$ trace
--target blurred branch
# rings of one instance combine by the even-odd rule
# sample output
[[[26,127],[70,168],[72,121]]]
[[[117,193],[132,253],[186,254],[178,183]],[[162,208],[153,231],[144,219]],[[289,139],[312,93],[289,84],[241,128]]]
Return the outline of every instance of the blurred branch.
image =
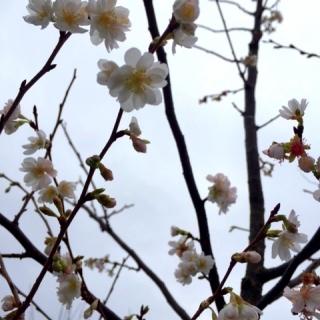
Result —
[[[223,24],[228,42],[233,56],[237,66],[239,74],[244,83],[245,84],[246,84],[246,80],[244,76],[244,74],[241,70],[240,66],[239,61],[236,56],[234,48],[230,37],[225,19],[221,8],[220,3],[221,0],[216,0],[217,7]],[[233,3],[233,1],[230,1],[224,0],[221,2],[229,3]]]
[[[276,42],[271,39],[267,40],[264,40],[263,43],[269,43],[274,44],[274,49],[290,49],[298,51],[301,55],[306,55],[306,58],[311,58],[313,57],[320,58],[320,55],[313,53],[309,53],[301,49],[300,49],[292,44],[291,44],[287,46],[281,44]]]
[[[207,103],[207,99],[209,99],[209,98],[213,101],[221,101],[222,97],[226,97],[229,93],[234,94],[235,94],[245,89],[243,88],[239,88],[241,89],[231,90],[225,90],[217,94],[213,94],[204,96],[203,98],[199,100],[199,104],[203,103]]]
[[[52,63],[54,59],[61,49],[64,44],[69,38],[72,34],[68,32],[60,32],[60,36],[57,44],[47,61],[40,71],[28,82],[25,80],[21,83],[18,94],[14,100],[12,105],[10,109],[6,115],[1,117],[0,122],[0,135],[3,130],[6,123],[14,112],[23,97],[32,86],[48,72],[55,68],[57,66]]]
[[[185,141],[175,114],[174,106],[171,88],[170,73],[166,79],[168,83],[163,89],[164,100],[166,116],[176,143],[181,163],[186,184],[196,212],[202,249],[205,255],[211,255],[213,259],[214,257],[212,250],[206,213],[204,203],[199,194],[195,181]],[[147,17],[149,29],[152,39],[156,38],[159,34],[154,8],[151,0],[143,0]],[[215,263],[209,274],[210,284],[212,292],[215,292],[220,283],[217,268]],[[168,65],[168,62],[163,47],[159,47],[156,52],[159,61]],[[218,310],[222,309],[225,304],[225,299],[220,295],[215,302]],[[186,315],[185,319],[190,318]]]
[[[224,33],[227,31],[224,29],[219,30],[213,29],[211,28],[201,24],[196,24],[198,28],[199,27],[203,29],[207,30],[214,33]],[[236,28],[230,28],[227,30],[228,32],[237,31],[245,31],[252,32],[252,30],[248,28],[238,27],[234,27]]]
[[[247,10],[241,6],[236,2],[235,1],[223,0],[219,0],[220,3],[224,3],[233,5],[237,7],[239,9],[245,13],[250,15],[254,15],[254,13]],[[210,0],[213,1],[217,1],[215,0]]]
[[[257,126],[257,130],[258,130],[266,126],[280,117],[280,114],[278,114],[278,115],[272,118],[265,123],[259,126]]]
[[[228,62],[236,62],[236,61],[225,57],[222,55],[213,51],[206,49],[197,45],[193,45],[193,48],[195,48],[203,51],[207,53],[212,54]]]

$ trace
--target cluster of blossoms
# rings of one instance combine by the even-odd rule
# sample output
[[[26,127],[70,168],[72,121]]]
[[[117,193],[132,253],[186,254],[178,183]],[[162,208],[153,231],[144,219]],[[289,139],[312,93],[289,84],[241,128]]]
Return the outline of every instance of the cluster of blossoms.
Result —
[[[274,26],[273,25],[274,22],[281,23],[282,23],[283,19],[283,17],[280,11],[276,10],[272,10],[270,13],[270,16],[263,16],[261,22],[262,27],[263,25],[264,31],[265,33],[266,31],[269,35],[270,34],[276,30]]]
[[[58,253],[56,253],[53,258],[53,264],[52,266],[54,271],[53,274],[57,277],[57,281],[59,285],[57,293],[59,301],[64,305],[66,305],[67,310],[71,308],[72,302],[75,298],[79,298],[81,294],[81,280],[75,272],[76,268],[81,266],[81,261],[79,258],[74,265],[69,254],[62,255],[62,256]]]
[[[9,135],[10,134],[14,133],[19,127],[20,126],[18,121],[17,120],[21,115],[21,111],[20,104],[18,104],[18,105],[10,117],[5,125],[4,130],[5,128],[5,133]],[[0,115],[6,115],[10,109],[13,103],[13,99],[9,99],[2,110],[0,110]]]
[[[221,173],[219,173],[214,176],[208,174],[206,178],[208,181],[213,183],[213,186],[208,188],[209,192],[207,200],[217,204],[219,208],[219,215],[221,212],[226,213],[229,209],[230,205],[236,202],[237,196],[236,191],[237,193],[237,187],[230,187],[230,182],[228,178]]]
[[[43,29],[46,28],[51,21],[57,29],[61,31],[73,33],[84,33],[89,31],[81,26],[90,26],[90,37],[91,41],[94,45],[98,45],[104,41],[107,51],[114,49],[119,47],[117,41],[122,42],[126,40],[125,32],[130,31],[131,23],[129,19],[129,10],[121,6],[116,6],[116,0],[88,0],[90,2],[78,0],[57,0],[53,2],[50,0],[29,0],[29,5],[26,7],[30,14],[24,17],[25,21],[31,24],[38,25]]]
[[[241,57],[240,62],[246,66],[250,66],[255,67],[257,64],[257,55],[254,55],[250,54],[244,58],[242,58]]]
[[[234,293],[230,290],[228,290],[230,295],[230,299],[229,303],[224,306],[219,313],[218,318],[218,320],[228,320],[232,319],[237,320],[258,320],[262,312],[261,310],[245,301],[239,296]]]
[[[176,254],[180,259],[181,262],[178,265],[178,269],[175,270],[174,274],[178,282],[182,283],[184,285],[192,283],[192,277],[199,273],[203,273],[204,275],[208,275],[215,262],[211,255],[205,256],[204,253],[198,254],[195,249],[193,240],[187,240],[189,239],[188,235],[182,235],[178,241],[169,241],[169,245],[173,248],[171,248],[168,253],[172,255]],[[186,232],[176,227],[171,227],[171,235],[175,236],[179,234],[185,234]]]
[[[194,36],[197,27],[194,22],[199,16],[200,11],[199,6],[199,0],[176,0],[173,6],[173,14],[177,23],[180,25],[173,30],[172,34],[168,35],[166,39],[173,38],[172,51],[174,55],[176,52],[176,44],[188,48],[192,48],[192,47],[198,39],[198,38]]]
[[[290,300],[293,306],[292,307],[291,312],[295,315],[299,314],[300,319],[309,320],[313,318],[320,319],[320,313],[316,311],[320,311],[320,292],[319,277],[313,272],[311,273],[303,273],[301,279],[303,285],[292,288],[287,287],[284,289],[283,296]]]
[[[284,261],[288,261],[291,259],[291,255],[290,250],[294,252],[299,253],[301,249],[300,243],[308,243],[308,238],[306,234],[300,233],[298,231],[298,227],[300,227],[300,223],[296,214],[292,209],[287,219],[285,216],[280,215],[276,216],[279,221],[283,221],[282,230],[269,230],[266,235],[269,237],[278,238],[273,242],[272,249],[272,258],[276,258],[279,254],[280,259]]]
[[[319,180],[320,176],[320,156],[317,161],[312,157],[305,152],[310,149],[309,145],[305,143],[305,141],[302,136],[304,131],[303,120],[304,113],[306,109],[308,104],[306,99],[302,99],[300,103],[295,99],[291,99],[293,100],[288,101],[288,107],[284,106],[279,111],[281,117],[288,120],[295,120],[298,122],[298,126],[294,128],[294,135],[289,142],[281,143],[273,142],[269,149],[263,151],[264,154],[281,162],[285,160],[292,162],[297,158],[298,160],[298,167],[304,172],[308,173],[312,172],[315,177]],[[319,190],[317,190],[313,193],[314,199],[320,202],[320,184],[319,186]]]

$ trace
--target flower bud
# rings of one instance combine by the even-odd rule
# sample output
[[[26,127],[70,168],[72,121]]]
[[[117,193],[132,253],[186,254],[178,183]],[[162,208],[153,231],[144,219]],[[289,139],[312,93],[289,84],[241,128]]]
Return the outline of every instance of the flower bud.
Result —
[[[45,215],[58,218],[58,217],[51,209],[44,205],[45,206],[39,207],[39,210]]]
[[[179,235],[180,228],[179,230],[179,228],[175,226],[171,226],[171,236],[173,237]]]
[[[84,315],[84,319],[88,319],[93,313],[93,311],[97,309],[99,301],[97,298],[90,306],[86,311],[85,309]]]
[[[46,237],[45,240],[44,245],[45,243],[46,247],[44,250],[44,253],[48,256],[49,256],[51,252],[56,241],[57,237]]]
[[[145,153],[147,152],[147,146],[145,145],[149,144],[149,141],[140,139],[135,136],[131,136],[134,149],[138,152]]]
[[[248,263],[246,262],[253,263],[258,263],[261,259],[261,255],[254,251],[246,251],[248,252],[243,252],[234,254],[232,257],[234,260],[240,263]]]
[[[61,200],[58,196],[54,196],[53,198],[53,202],[56,207],[58,210],[61,216],[64,216],[64,212],[63,205]]]
[[[133,135],[137,136],[141,135],[141,131],[136,117],[132,117],[132,119],[129,125],[130,130],[130,134]]]
[[[10,295],[7,295],[1,300],[2,304],[2,310],[5,311],[10,311],[17,307],[17,304],[14,297]]]
[[[93,155],[93,156],[86,159],[86,164],[90,167],[94,169],[96,169],[98,164],[100,161],[101,160],[99,156],[97,155]]]
[[[273,143],[268,150],[265,150],[262,152],[272,158],[282,161],[283,161],[285,155],[284,148],[284,147],[277,143]]]
[[[115,178],[113,178],[113,174],[111,170],[107,168],[100,162],[98,165],[98,167],[100,171],[101,176],[103,177],[105,181],[111,181]]]
[[[314,168],[315,163],[315,159],[310,156],[302,156],[298,161],[298,167],[303,171],[307,173],[311,172]]]
[[[101,194],[96,197],[96,198],[100,204],[108,208],[112,208],[116,206],[116,200],[113,198],[111,198],[107,195]]]

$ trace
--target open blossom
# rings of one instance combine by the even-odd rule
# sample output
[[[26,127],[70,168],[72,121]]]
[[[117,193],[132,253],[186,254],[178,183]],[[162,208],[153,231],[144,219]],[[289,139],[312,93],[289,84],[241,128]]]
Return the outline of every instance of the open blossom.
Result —
[[[12,121],[16,119],[19,117],[20,113],[20,104],[18,104],[18,105],[11,116],[10,117],[5,125],[5,133],[9,135],[16,131],[18,128],[18,126]],[[0,110],[0,115],[4,114],[5,115],[7,114],[11,107],[13,103],[13,99],[9,99],[2,110]]]
[[[62,197],[71,198],[75,199],[76,197],[74,192],[76,189],[76,183],[64,181],[61,181],[58,186],[57,188],[58,194]]]
[[[24,182],[25,182],[27,186],[31,186],[33,191],[37,191],[41,189],[46,188],[51,182],[53,178],[57,176],[57,172],[58,171],[54,170],[52,162],[39,156],[37,160],[31,157],[28,157],[23,160],[22,167],[19,171],[27,172],[24,178]]]
[[[46,28],[49,24],[53,15],[53,11],[52,2],[51,0],[29,0],[29,3],[27,7],[26,7],[30,15],[24,16],[23,18],[26,22],[37,26],[40,25],[42,29]]]
[[[200,12],[199,5],[199,0],[176,0],[173,6],[173,13],[176,20],[183,23],[193,23],[198,17]]]
[[[196,264],[197,266],[197,271],[200,272],[205,273],[203,274],[208,275],[210,271],[215,263],[215,261],[212,257],[211,255],[207,255],[206,257],[202,251],[200,255],[197,254]]]
[[[186,48],[192,48],[193,45],[197,42],[198,38],[190,34],[185,33],[181,28],[178,28],[173,31],[173,38],[172,51],[174,55],[176,52],[176,45],[178,45],[182,46]]]
[[[63,304],[65,304],[67,309],[70,309],[72,302],[75,298],[79,298],[81,293],[81,282],[79,278],[76,274],[68,274],[60,283],[57,293],[59,301]]]
[[[40,190],[38,194],[39,194],[38,202],[41,203],[47,202],[49,203],[53,203],[53,198],[58,195],[58,191],[56,187],[51,185],[47,187]]]
[[[117,69],[119,68],[117,64],[115,62],[106,60],[104,59],[100,59],[98,62],[98,66],[101,71],[97,74],[97,82],[102,85],[108,85],[108,81],[112,72]]]
[[[288,261],[291,259],[291,255],[290,250],[297,253],[301,251],[300,243],[307,243],[308,239],[307,235],[302,233],[297,233],[299,232],[292,233],[285,229],[279,233],[278,238],[274,242],[272,246],[272,258],[276,258],[277,255],[279,255],[280,259],[284,261]],[[300,224],[298,220],[294,210],[291,210],[290,214],[288,218],[288,221],[295,226],[296,231]]]
[[[145,106],[146,104],[157,105],[161,103],[162,97],[159,88],[163,88],[167,83],[165,79],[168,74],[168,68],[166,64],[160,64],[160,62],[154,62],[154,57],[151,53],[147,52],[142,55],[140,51],[136,48],[131,48],[126,53],[124,58],[126,64],[112,72],[108,81],[108,86],[112,97],[117,97],[122,109],[127,112],[130,112],[135,109],[137,110]]]
[[[309,285],[304,285],[300,288],[294,288],[292,289],[287,286],[284,290],[283,296],[290,300],[292,302],[293,306],[291,310],[294,313],[298,313],[304,310],[308,312],[315,312],[315,309],[320,309],[320,286],[315,286],[308,284]]]
[[[114,49],[119,47],[117,41],[122,42],[126,40],[125,32],[130,31],[129,27],[131,27],[131,23],[128,17],[129,15],[129,10],[121,6],[115,7],[117,0],[89,0],[88,8],[91,21],[90,32],[91,41],[94,45],[98,45],[104,41],[107,51],[109,52]]]
[[[217,204],[220,209],[219,214],[222,212],[226,213],[229,209],[230,205],[236,202],[237,196],[237,190],[234,186],[230,188],[230,182],[226,176],[220,173],[215,175],[217,176],[207,175],[206,179],[214,184],[213,186],[208,188],[209,192],[207,200]]]
[[[46,141],[46,133],[41,130],[40,130],[35,133],[37,133],[37,137],[29,137],[28,140],[32,143],[21,146],[27,150],[22,153],[28,155],[35,153],[38,150],[45,147]]]
[[[280,109],[279,112],[281,116],[282,117],[289,120],[289,119],[296,120],[300,120],[304,114],[304,112],[308,104],[306,99],[302,99],[300,104],[296,99],[293,99],[288,101],[288,107],[284,106],[281,107],[284,109]]]
[[[171,255],[177,254],[180,257],[182,257],[182,254],[186,251],[192,251],[194,247],[194,243],[191,239],[187,244],[187,236],[181,236],[178,241],[169,241],[168,245],[169,244],[172,248],[173,249],[170,249],[168,253]]]
[[[81,25],[90,25],[90,20],[88,19],[87,6],[87,2],[79,0],[56,0],[53,5],[55,16],[55,21],[54,26],[61,31],[68,31],[72,33],[84,33],[89,31],[79,26]]]

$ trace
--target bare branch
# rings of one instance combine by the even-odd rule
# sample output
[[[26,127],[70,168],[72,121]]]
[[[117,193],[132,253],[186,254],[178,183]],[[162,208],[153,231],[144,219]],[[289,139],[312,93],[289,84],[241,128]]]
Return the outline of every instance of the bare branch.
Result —
[[[217,94],[213,94],[204,96],[203,98],[199,100],[199,104],[204,103],[206,103],[209,98],[213,101],[221,101],[222,97],[224,97],[228,95],[230,93],[235,94],[239,92],[244,90],[244,88],[239,88],[241,89],[231,90],[225,90]]]
[[[224,33],[227,31],[224,29],[216,30],[201,24],[197,24],[197,27],[199,27],[203,29],[207,30],[214,33]],[[235,28],[230,28],[227,30],[228,32],[237,31],[241,31],[252,32],[252,29],[240,27],[233,27]]]
[[[219,2],[233,5],[237,7],[239,9],[245,13],[250,15],[254,15],[254,13],[247,10],[241,6],[236,2],[235,1],[223,0],[219,0]],[[210,1],[214,1],[216,0],[212,0]]]
[[[290,49],[298,51],[301,55],[306,55],[306,58],[311,58],[313,57],[320,58],[320,55],[314,53],[310,53],[305,51],[301,49],[300,49],[292,44],[290,44],[287,46],[281,44],[272,40],[273,39],[268,39],[270,40],[264,40],[263,43],[269,43],[274,44],[274,49]]]
[[[194,48],[201,50],[207,53],[212,54],[228,62],[236,62],[236,61],[225,57],[222,55],[211,50],[206,49],[197,45],[193,45]]]
[[[265,123],[259,126],[257,126],[257,130],[258,130],[266,126],[280,117],[280,114],[278,114],[278,115],[272,118]]]

